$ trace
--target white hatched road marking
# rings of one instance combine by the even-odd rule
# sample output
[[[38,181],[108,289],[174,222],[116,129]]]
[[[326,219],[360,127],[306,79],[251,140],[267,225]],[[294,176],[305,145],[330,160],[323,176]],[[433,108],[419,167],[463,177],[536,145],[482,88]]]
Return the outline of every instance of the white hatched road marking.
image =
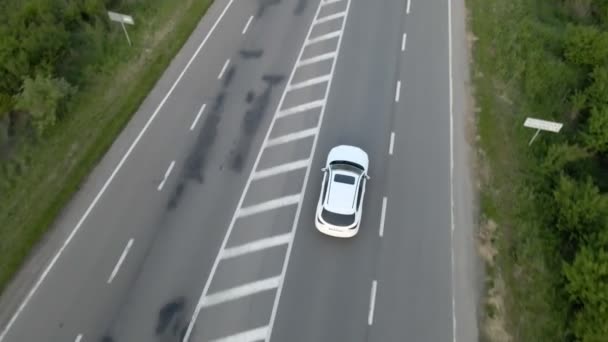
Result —
[[[110,175],[83,214],[57,252],[53,257],[10,319],[0,334],[0,342],[2,342],[15,322],[39,288],[47,276],[76,234],[80,229],[111,183],[143,136],[177,86],[213,33],[235,0],[230,0],[224,8],[216,20],[186,64],[161,101],[131,144]]]
[[[265,146],[266,148],[269,147],[286,143],[301,139],[308,138],[306,137],[314,136],[319,131],[319,127],[317,127],[292,133],[291,133],[268,140],[267,144]]]
[[[323,1],[322,2],[322,6],[343,1],[344,0],[325,0]]]
[[[256,171],[252,179],[256,180],[269,177],[280,174],[300,169],[307,167],[310,163],[310,159],[304,159],[298,161],[286,163],[273,167],[259,171]]]
[[[283,117],[302,112],[316,108],[321,107],[325,105],[326,101],[325,99],[321,100],[318,100],[310,102],[300,105],[292,107],[282,110],[281,111],[277,113],[277,118],[279,118]]]
[[[281,110],[288,90],[285,89],[282,94],[275,113],[272,119],[261,147],[259,151],[232,218],[208,277],[185,334],[183,341],[187,342],[191,336],[194,326],[208,296],[209,289],[220,261],[226,250],[226,245],[235,225],[236,220],[245,214],[251,214],[278,204],[276,203],[271,205],[267,202],[261,204],[264,208],[255,205],[247,208],[241,208],[253,180],[254,174],[258,166],[272,130],[278,118],[304,110],[302,106],[285,110]],[[288,196],[297,207],[295,216],[292,222],[291,236],[287,244],[287,250],[280,275],[275,278],[278,283],[269,325],[266,331],[265,341],[269,342],[283,286],[282,280],[285,275],[290,256],[302,206],[301,198],[306,188],[310,172],[310,165],[307,166],[300,194]],[[295,64],[291,71],[287,84],[291,84],[296,70],[297,61],[301,61],[305,48],[315,41],[320,41],[334,37],[338,37],[337,49],[339,53],[342,37],[350,6],[350,0],[340,0],[347,1],[346,15],[342,23],[340,31],[311,40],[310,36],[315,24],[311,23],[305,40],[301,47]],[[316,149],[318,138],[318,132],[322,123],[325,111],[325,107],[332,81],[331,78],[325,90],[324,99],[311,102],[307,104],[309,109],[320,107],[321,111],[319,115],[318,124],[313,135],[313,142],[309,158],[311,159]],[[330,76],[334,74],[338,53],[332,62]],[[324,3],[319,3],[314,19],[318,16]],[[278,200],[285,204],[286,197]],[[242,288],[251,287],[254,284],[247,284]]]
[[[314,24],[319,24],[330,21],[335,19],[342,18],[347,14],[345,12],[342,12],[338,13],[326,16],[319,19],[314,20]]]
[[[203,297],[202,307],[209,307],[226,302],[231,301],[257,293],[275,289],[277,288],[280,282],[280,276],[276,276],[274,277],[249,283],[222,291]]]
[[[299,67],[316,63],[322,61],[332,59],[336,57],[336,53],[334,52],[331,52],[316,56],[300,61],[296,64],[296,67]]]
[[[287,248],[286,257],[283,264],[283,268],[281,274],[283,278],[286,273],[290,258],[294,239],[297,232],[298,225],[297,225],[300,215],[302,207],[302,200],[297,207],[295,218],[292,224],[292,234],[294,235]],[[336,58],[333,59],[331,68],[330,75],[334,74],[336,65],[340,50],[344,31],[348,17],[351,1],[349,0],[343,0],[347,1],[345,13],[346,15],[342,23],[338,40],[336,47]],[[269,342],[270,340],[280,300],[283,288],[284,282],[281,280],[274,302],[269,325],[269,330],[265,342]],[[317,145],[319,135],[317,133],[314,137],[310,159],[314,155]],[[330,79],[325,91],[325,101],[328,99],[333,79]],[[310,173],[310,167],[308,167],[306,173],[303,185],[303,192],[306,187]],[[324,104],[319,115],[319,128],[322,123],[325,112],[325,106]],[[309,38],[312,31],[312,24],[307,35],[307,39]],[[319,14],[322,6],[320,5],[317,9],[316,18]],[[303,47],[298,58],[298,61],[300,59],[304,49]]]
[[[298,204],[301,198],[301,194],[296,194],[271,200],[247,207],[241,207],[237,212],[237,217],[241,218],[244,217],[249,216],[267,211],[278,209],[287,206]]]
[[[275,247],[286,244],[289,242],[292,237],[292,233],[284,233],[286,234],[277,235],[272,237],[256,240],[252,242],[237,246],[225,249],[222,255],[222,259],[227,259],[232,258],[266,249]]]
[[[342,31],[333,31],[335,32],[328,33],[306,41],[305,46],[307,46],[315,44],[319,42],[337,37],[341,37]]]
[[[233,335],[218,339],[213,340],[210,342],[253,342],[263,340],[267,336],[268,332],[268,327],[266,326],[239,333]]]
[[[328,82],[331,77],[331,75],[324,75],[317,77],[313,78],[297,83],[288,85],[287,88],[288,91],[295,90],[303,88],[322,83],[324,83]]]

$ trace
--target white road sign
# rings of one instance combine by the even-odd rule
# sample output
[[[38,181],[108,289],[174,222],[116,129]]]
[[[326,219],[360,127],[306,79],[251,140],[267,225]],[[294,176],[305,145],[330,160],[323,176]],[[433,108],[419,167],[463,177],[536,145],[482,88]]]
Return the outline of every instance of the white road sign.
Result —
[[[132,17],[128,15],[118,13],[110,11],[108,11],[108,13],[110,20],[114,21],[131,25],[134,25],[134,21]]]
[[[531,145],[540,132],[542,130],[557,133],[560,131],[564,124],[557,122],[548,121],[544,120],[527,117],[524,123],[524,127],[533,128],[537,130],[536,132],[530,141],[528,145]]]
[[[563,125],[562,123],[555,122],[538,119],[527,117],[524,123],[525,128],[526,127],[533,128],[552,132],[557,133],[560,131]]]

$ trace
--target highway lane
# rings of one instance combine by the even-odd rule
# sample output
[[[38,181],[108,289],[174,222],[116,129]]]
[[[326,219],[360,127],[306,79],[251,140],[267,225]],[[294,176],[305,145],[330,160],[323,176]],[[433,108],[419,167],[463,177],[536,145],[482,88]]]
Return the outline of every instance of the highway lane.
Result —
[[[399,49],[405,5],[403,1],[383,0],[373,2],[357,1],[353,3],[344,38],[343,53],[340,57],[333,86],[314,161],[294,247],[272,337],[272,341],[367,341],[369,336],[367,321],[372,280],[376,278],[377,259],[381,249],[379,229],[382,200],[386,190],[389,161],[389,144],[395,113],[395,92],[400,60]],[[341,144],[352,144],[360,147],[368,153],[370,160],[370,177],[363,207],[362,223],[358,236],[352,239],[342,240],[321,235],[314,227],[314,216],[322,179],[320,170],[331,147]],[[397,152],[402,147],[398,143]],[[393,229],[387,225],[386,230]]]
[[[370,341],[400,341],[404,338],[415,341],[453,341],[452,274],[450,154],[451,147],[450,126],[448,1],[417,1],[411,5],[411,13],[404,22],[404,31],[408,34],[407,49],[399,66],[399,73],[406,84],[397,109],[393,128],[396,133],[396,150],[390,163],[386,195],[388,199],[385,237],[382,242],[377,271],[378,291],[374,321],[370,334]]]
[[[9,322],[9,314],[19,311],[2,341],[69,341],[81,336],[83,341],[106,337],[116,341],[125,340],[177,339],[184,331],[198,294],[204,283],[245,181],[277,101],[286,76],[290,71],[317,4],[300,0],[256,3],[218,0],[213,7],[91,178],[59,221],[56,236],[52,236],[53,246],[44,246],[38,258],[51,257],[61,241],[78,222],[90,201],[96,201],[80,230],[71,240],[41,284],[21,309],[13,298],[3,300],[3,322]],[[115,176],[112,172],[134,140],[142,138]],[[203,48],[182,78],[179,74],[199,46]],[[44,272],[39,259],[30,263],[31,272]],[[24,274],[17,284],[34,286],[35,282]],[[118,260],[130,240],[132,245],[118,266]],[[109,175],[113,177],[106,189],[103,185]],[[103,197],[96,198],[99,188],[104,189]],[[148,125],[151,113],[158,116]],[[146,134],[138,137],[143,126]]]
[[[450,74],[448,1],[386,1],[354,1],[344,37],[344,44],[313,164],[313,174],[307,188],[301,217],[272,336],[272,341],[475,341],[477,335],[475,315],[476,295],[472,237],[473,233],[468,145],[464,137],[465,124],[466,68],[459,69],[456,80],[459,87],[455,121],[457,180],[459,184],[457,193],[456,244],[452,244],[451,191]],[[359,145],[370,154],[371,179],[368,183],[362,225],[359,236],[351,240],[343,241],[323,236],[314,229],[313,220],[322,178],[314,172],[321,168],[330,148],[342,143]],[[466,66],[463,2],[457,2],[458,67]],[[459,252],[458,273],[452,273],[453,247]],[[387,202],[381,237],[382,205],[384,196]]]

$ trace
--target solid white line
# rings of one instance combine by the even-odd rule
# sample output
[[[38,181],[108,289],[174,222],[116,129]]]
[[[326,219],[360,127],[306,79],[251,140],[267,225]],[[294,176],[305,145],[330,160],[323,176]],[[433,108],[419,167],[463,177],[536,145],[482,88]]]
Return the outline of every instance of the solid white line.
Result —
[[[375,279],[372,283],[370,298],[370,304],[368,316],[368,325],[372,325],[373,324],[373,320],[375,307],[375,302],[377,287],[377,282]]]
[[[223,250],[221,254],[222,259],[227,259],[232,258],[266,249],[275,247],[289,243],[292,238],[292,233],[284,233],[286,234],[277,235],[272,237],[261,239],[248,243]]]
[[[257,180],[284,173],[307,167],[310,163],[310,159],[298,160],[300,161],[291,162],[255,172],[252,178],[253,180]]]
[[[316,63],[322,61],[334,58],[336,57],[336,53],[334,52],[329,52],[300,61],[296,63],[296,67],[299,67],[307,65]]]
[[[314,22],[315,25],[330,21],[335,19],[342,18],[347,14],[345,12],[341,12],[339,13],[338,13],[326,16],[319,19],[315,19]]]
[[[396,87],[395,98],[395,102],[397,102],[398,103],[400,99],[401,85],[401,81],[397,81]]]
[[[174,168],[175,162],[176,161],[172,161],[166,171],[162,181],[161,182],[158,186],[156,190],[161,191],[173,168]]]
[[[401,51],[405,51],[406,47],[407,33],[403,33],[402,40]]]
[[[246,33],[254,17],[255,16],[251,15],[246,23],[246,24],[243,29],[242,32],[243,36]]]
[[[210,342],[253,342],[263,340],[268,333],[268,326],[262,327],[239,333],[229,336],[213,340]]]
[[[261,292],[271,290],[277,288],[280,282],[280,275],[275,277],[257,281],[232,288],[209,295],[205,296],[202,303],[202,307],[208,307],[234,300]]]
[[[312,39],[308,39],[305,43],[305,47],[319,42],[337,37],[341,37],[342,31],[335,31],[330,33],[329,33],[316,37]]]
[[[313,136],[320,130],[317,127],[292,133],[277,137],[267,141],[263,148],[265,148],[286,143],[297,140]]]
[[[224,64],[218,76],[218,79],[221,79],[223,76],[230,62],[230,59],[227,59]]]
[[[409,14],[410,12],[411,0],[407,0],[407,4],[406,13]]]
[[[331,75],[325,75],[313,78],[304,81],[290,85],[286,86],[288,91],[299,89],[318,84],[326,82],[328,82],[331,77]]]
[[[394,143],[395,137],[395,133],[393,132],[391,132],[389,148],[389,155],[393,155]]]
[[[238,209],[237,213],[237,217],[241,217],[240,218],[253,215],[259,213],[297,204],[301,198],[301,194],[292,195],[283,197],[272,200],[267,201],[262,203]]]
[[[190,320],[184,337],[183,342],[188,342],[193,330],[195,324],[202,308],[201,304],[209,289],[220,261],[221,252],[218,252],[206,281],[200,297]],[[232,217],[226,233],[220,247],[220,251],[226,248],[227,243],[239,214],[238,209],[242,206],[252,181],[251,180],[254,171],[258,166],[262,156],[264,149],[260,148],[257,155],[248,179],[241,195],[235,211]],[[264,137],[264,142],[267,142],[276,122],[280,110],[286,97],[287,92],[283,91],[276,110]],[[265,341],[268,342],[271,332],[283,283],[280,283],[271,315],[269,329]],[[297,229],[297,224],[302,206],[302,201],[297,205],[296,214],[292,226],[292,231],[294,235]],[[283,266],[282,275],[284,276],[291,250],[293,239],[288,245],[286,254],[287,256]],[[302,187],[303,192],[306,187],[310,171],[310,166],[307,170]],[[304,42],[301,47],[296,61],[301,60],[306,45]],[[318,134],[314,136],[312,148],[311,157],[313,156],[318,138]],[[287,84],[292,82],[296,69],[295,64],[288,79]],[[324,107],[322,107],[318,122],[321,123],[324,115]],[[308,28],[307,38],[311,34],[313,27],[312,22]],[[325,98],[327,98],[332,81],[326,88]],[[315,16],[320,12],[322,6],[319,2]],[[331,74],[333,74],[335,67],[335,60],[333,61]],[[338,47],[339,50],[341,37],[339,38]],[[343,28],[346,21],[346,17],[343,23]],[[348,2],[347,9],[350,3]]]
[[[84,213],[70,234],[40,276],[36,282],[0,334],[0,342],[2,342],[10,329],[15,322],[47,276],[50,271],[75,235],[80,229],[90,213],[102,196],[137,144],[154,119],[160,111],[197,56],[212,34],[227,11],[235,0],[230,0],[226,6],[190,59],[159,104],[131,145],[127,151],[114,169],[111,174]]]
[[[81,342],[82,338],[84,337],[82,336],[84,335],[80,334],[76,337],[75,342]]]
[[[196,125],[199,120],[200,117],[204,111],[206,107],[206,104],[203,104],[199,110],[195,118],[190,127],[191,132],[194,129]]]
[[[383,235],[385,222],[387,203],[387,197],[383,197],[382,203],[382,207],[381,214],[380,223],[379,236],[382,237]]]
[[[452,324],[453,342],[457,342],[457,332],[455,290],[455,262],[454,239],[455,224],[454,213],[454,142],[453,144],[454,137],[453,128],[454,130],[453,115],[453,82],[452,59],[452,9],[451,0],[448,0],[448,41],[449,87],[450,139],[450,202],[451,237],[451,261],[452,315]]]
[[[133,244],[134,240],[132,237],[128,242],[120,257],[113,270],[107,282],[109,284],[112,282],[119,270],[127,255]]]
[[[325,98],[322,100],[318,100],[292,107],[282,110],[277,113],[277,118],[279,118],[306,111],[312,109],[324,106],[326,102]]]
[[[293,245],[297,231],[303,201],[300,201],[297,207],[294,220],[292,224],[292,231],[293,237],[288,245],[285,259],[283,265],[282,274],[284,278],[285,276],[290,259]],[[279,304],[283,288],[285,282],[281,280],[281,284],[279,285],[269,323],[269,332],[264,342],[270,342],[272,331],[276,317]],[[332,62],[330,74],[333,75],[335,70],[341,47],[342,39],[343,35],[340,35],[336,46],[336,57]],[[350,0],[346,0],[346,15],[343,21],[342,20],[341,32],[343,32],[347,21],[351,2]],[[311,161],[316,150],[319,134],[314,136],[314,138],[310,157]],[[307,170],[302,187],[302,191],[305,192],[310,174],[310,166]],[[322,106],[319,118],[319,128],[322,124],[326,107]],[[333,79],[332,78],[326,88],[325,93],[325,99],[328,99]],[[319,13],[322,7],[320,3],[317,9],[316,17]],[[303,46],[297,59],[300,59],[304,50]],[[307,36],[309,36],[312,31],[313,26],[311,24]],[[293,77],[293,70],[292,75],[290,78]]]

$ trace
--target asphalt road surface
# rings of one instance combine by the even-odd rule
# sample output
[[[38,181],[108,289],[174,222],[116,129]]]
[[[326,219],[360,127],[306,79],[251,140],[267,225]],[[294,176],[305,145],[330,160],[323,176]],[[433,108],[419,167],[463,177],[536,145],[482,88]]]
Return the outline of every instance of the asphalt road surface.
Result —
[[[463,1],[433,0],[217,0],[116,142],[56,223],[55,227],[0,300],[0,342],[84,341],[349,341],[477,341],[477,280],[473,243],[474,203],[470,173],[466,87],[468,80]],[[314,212],[320,189],[322,165],[330,148],[340,144],[355,144],[369,153],[371,179],[368,184],[360,233],[350,240],[326,237],[314,229]]]

